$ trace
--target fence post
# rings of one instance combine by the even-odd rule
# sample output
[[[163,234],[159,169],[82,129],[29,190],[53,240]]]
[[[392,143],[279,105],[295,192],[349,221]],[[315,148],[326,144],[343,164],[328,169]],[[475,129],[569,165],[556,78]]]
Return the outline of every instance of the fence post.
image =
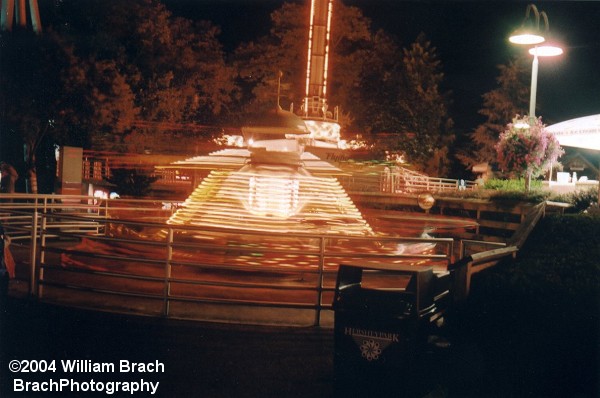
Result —
[[[38,221],[38,217],[37,204],[32,216],[31,231],[30,258],[30,275],[29,294],[37,296],[38,294],[38,285],[36,276],[37,266],[37,237]]]
[[[170,307],[170,302],[169,298],[171,289],[170,290],[171,266],[173,247],[172,248],[173,240],[173,228],[169,228],[167,238],[167,247],[165,267],[164,292],[163,290],[163,316],[168,318]]]
[[[47,221],[47,217],[46,213],[42,213],[41,222],[41,227],[39,228],[40,232],[40,254],[39,258],[40,268],[40,280],[44,279],[43,278],[43,266],[45,263],[45,252],[46,236],[45,236]]]
[[[324,273],[325,242],[325,239],[322,235],[319,239],[319,271],[317,285],[317,301],[314,326],[320,326],[320,319],[322,302]]]

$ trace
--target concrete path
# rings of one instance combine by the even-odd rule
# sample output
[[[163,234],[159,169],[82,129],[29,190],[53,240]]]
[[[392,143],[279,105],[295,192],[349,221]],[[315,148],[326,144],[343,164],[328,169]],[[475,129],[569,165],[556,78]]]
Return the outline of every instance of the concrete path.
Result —
[[[2,320],[0,367],[0,397],[53,397],[66,395],[57,393],[13,393],[15,378],[27,381],[67,378],[83,381],[138,381],[160,382],[156,393],[137,393],[133,396],[188,397],[332,397],[333,381],[333,332],[321,329],[276,328],[199,323],[119,315],[64,308],[10,299]],[[11,360],[56,360],[57,372],[11,373],[7,370]],[[115,364],[115,371],[103,373],[84,373],[62,372],[60,360],[79,360],[79,364],[102,363]],[[120,373],[120,360],[139,363],[164,364],[164,373]],[[110,395],[87,392],[73,396],[132,396],[128,393]]]

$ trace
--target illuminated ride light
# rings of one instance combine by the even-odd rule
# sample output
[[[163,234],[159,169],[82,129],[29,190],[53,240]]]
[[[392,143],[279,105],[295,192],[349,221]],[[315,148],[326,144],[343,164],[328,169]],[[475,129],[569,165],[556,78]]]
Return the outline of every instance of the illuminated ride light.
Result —
[[[300,182],[293,174],[288,177],[277,175],[281,173],[278,170],[275,175],[265,175],[257,174],[249,177],[248,186],[248,193],[247,200],[242,200],[246,209],[250,212],[257,215],[287,218],[295,214],[300,206],[299,195]]]
[[[332,177],[318,177],[310,175],[306,170],[280,167],[248,165],[237,171],[212,171],[186,200],[182,206],[167,222],[172,225],[190,225],[245,230],[290,233],[303,233],[368,236],[374,233],[336,179]]]
[[[340,133],[340,126],[338,123],[326,121],[318,120],[305,120],[305,124],[310,132],[309,138],[313,140],[320,141],[324,141],[324,143],[333,144],[333,147],[338,147],[341,138]],[[319,146],[319,143],[314,142],[313,145],[315,146]]]
[[[243,136],[239,135],[235,135],[227,134],[223,133],[221,136],[214,139],[212,140],[218,145],[223,146],[234,147],[238,147],[240,148],[245,146]]]

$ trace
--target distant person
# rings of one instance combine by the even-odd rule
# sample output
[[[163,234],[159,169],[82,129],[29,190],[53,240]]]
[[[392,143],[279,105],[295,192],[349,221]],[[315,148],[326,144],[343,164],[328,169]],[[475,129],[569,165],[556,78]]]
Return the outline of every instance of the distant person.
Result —
[[[18,174],[14,168],[14,167],[7,163],[1,161],[0,165],[1,181],[0,179],[1,191],[3,193],[15,193],[15,185],[18,178]]]
[[[10,241],[9,237],[5,235],[4,228],[0,224],[0,308],[4,305],[7,295],[8,295],[9,279],[15,275],[15,264],[9,248]]]
[[[477,179],[475,181],[476,186],[479,188],[483,188],[485,185],[485,180],[483,176],[484,175],[479,175]]]

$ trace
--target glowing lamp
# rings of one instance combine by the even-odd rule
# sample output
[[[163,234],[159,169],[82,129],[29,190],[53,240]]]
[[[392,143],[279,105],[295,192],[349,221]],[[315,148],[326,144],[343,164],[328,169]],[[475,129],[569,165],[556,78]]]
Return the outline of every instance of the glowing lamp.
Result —
[[[532,125],[535,121],[535,110],[537,89],[538,59],[539,56],[554,56],[562,54],[563,50],[559,47],[549,42],[549,23],[547,14],[542,11],[540,13],[535,5],[530,4],[527,6],[525,19],[521,28],[520,28],[509,37],[509,41],[516,44],[535,45],[535,47],[529,49],[529,53],[533,55],[531,84],[530,97],[529,124]],[[535,20],[533,25],[535,29],[526,31],[524,27],[529,20],[530,12],[533,12]],[[540,18],[543,19],[545,28],[544,35],[539,34],[540,30]],[[537,45],[544,42],[544,45]],[[519,128],[515,123],[514,127]]]
[[[530,55],[537,56],[557,56],[563,54],[563,52],[562,48],[555,45],[547,44],[549,45],[537,46],[532,48],[528,51]]]
[[[431,209],[434,205],[435,203],[435,199],[432,195],[428,193],[423,193],[425,194],[420,194],[417,199],[417,202],[420,208],[427,211]]]
[[[541,33],[539,27],[540,17],[543,17],[547,27],[548,26],[546,13],[542,12],[540,13],[535,5],[531,4],[526,7],[526,15],[521,27],[519,28],[509,36],[509,40],[511,43],[525,45],[533,45],[543,43],[546,39]],[[534,21],[530,21],[530,12],[533,12]]]
[[[509,37],[509,41],[514,44],[531,45],[543,43],[546,39],[542,36],[531,32],[521,31],[522,30],[515,32]]]

